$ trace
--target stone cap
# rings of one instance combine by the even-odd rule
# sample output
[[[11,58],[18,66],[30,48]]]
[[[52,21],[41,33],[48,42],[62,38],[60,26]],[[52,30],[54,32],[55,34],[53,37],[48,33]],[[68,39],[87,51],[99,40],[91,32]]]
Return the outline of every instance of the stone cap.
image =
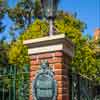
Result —
[[[57,51],[61,51],[61,50],[68,54],[69,56],[73,57],[74,53],[73,54],[74,50],[74,45],[71,40],[66,37],[65,34],[59,34],[61,35],[56,35],[44,37],[35,39],[26,40],[22,43],[28,47],[28,54],[30,55],[39,53],[50,52]]]
[[[40,46],[44,44],[45,45],[55,41],[55,45],[57,42],[61,42],[67,40],[65,41],[70,42],[68,43],[72,46],[74,46],[71,40],[66,37],[65,34],[59,34],[61,35],[56,35],[50,36],[39,38],[26,40],[22,43],[25,45],[27,45],[27,47],[32,48],[33,48],[33,45],[35,47]]]

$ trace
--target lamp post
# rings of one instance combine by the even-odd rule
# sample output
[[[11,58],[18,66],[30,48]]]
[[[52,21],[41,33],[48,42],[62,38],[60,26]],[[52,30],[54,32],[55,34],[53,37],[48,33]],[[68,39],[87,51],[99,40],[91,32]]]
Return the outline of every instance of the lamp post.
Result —
[[[53,22],[56,15],[56,13],[58,2],[60,0],[41,0],[42,11],[42,15],[48,19],[49,23],[49,36],[52,36],[53,34]]]

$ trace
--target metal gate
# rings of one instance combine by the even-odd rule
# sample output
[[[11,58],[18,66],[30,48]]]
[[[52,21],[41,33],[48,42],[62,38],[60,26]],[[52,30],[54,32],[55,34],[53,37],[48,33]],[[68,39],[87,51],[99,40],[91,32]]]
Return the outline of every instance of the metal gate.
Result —
[[[18,68],[15,64],[14,66],[4,67],[0,67],[0,100],[28,100],[29,96],[29,67],[30,66],[26,65],[22,68]]]

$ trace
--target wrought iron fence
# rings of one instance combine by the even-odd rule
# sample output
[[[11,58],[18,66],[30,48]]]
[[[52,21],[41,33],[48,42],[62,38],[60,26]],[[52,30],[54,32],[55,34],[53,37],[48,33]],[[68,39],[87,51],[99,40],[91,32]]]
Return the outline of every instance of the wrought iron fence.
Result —
[[[100,100],[100,95],[96,95],[98,96],[95,96],[94,100]]]
[[[17,66],[12,66],[0,68],[0,100],[28,100],[29,96],[29,72],[28,68],[29,68],[27,64],[25,67],[19,69]]]
[[[22,68],[19,68],[16,66],[3,67],[2,69],[0,66],[0,100],[28,100],[29,98],[29,86],[30,82],[29,77],[29,66],[27,65]],[[71,73],[69,77],[70,77],[70,97],[71,99],[69,100],[100,100],[100,96],[99,95],[94,98],[93,97],[92,90],[93,92],[93,85],[91,81],[91,80],[88,79],[83,77],[82,76],[77,74]]]
[[[83,76],[76,74],[72,73],[74,74],[70,74],[70,83],[71,81],[70,90],[70,96],[71,100],[94,100],[93,97],[93,93],[92,95],[93,91],[92,93],[93,89],[93,86],[92,81],[88,79],[83,77]]]

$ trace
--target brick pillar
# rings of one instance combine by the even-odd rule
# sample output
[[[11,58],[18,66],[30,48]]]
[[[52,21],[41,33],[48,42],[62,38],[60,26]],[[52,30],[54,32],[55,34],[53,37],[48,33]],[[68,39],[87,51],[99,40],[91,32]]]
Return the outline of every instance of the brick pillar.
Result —
[[[49,37],[40,38],[38,39],[28,40],[24,41],[24,44],[28,46],[29,50],[28,51],[30,58],[30,96],[29,100],[33,100],[32,93],[32,80],[34,80],[36,72],[39,70],[41,60],[46,60],[44,59],[48,60],[49,63],[53,70],[54,70],[55,74],[55,80],[57,80],[57,100],[70,100],[69,95],[69,81],[68,72],[69,64],[73,56],[73,47],[74,47],[72,43],[69,39],[65,38],[65,35],[63,34],[61,35],[57,35]]]

